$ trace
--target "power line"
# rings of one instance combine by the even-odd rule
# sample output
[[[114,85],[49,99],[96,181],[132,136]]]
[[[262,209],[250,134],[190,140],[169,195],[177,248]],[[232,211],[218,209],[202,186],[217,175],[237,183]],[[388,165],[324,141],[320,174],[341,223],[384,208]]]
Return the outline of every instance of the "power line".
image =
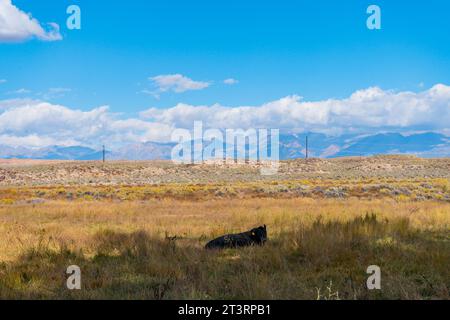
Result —
[[[306,135],[306,154],[305,155],[307,160],[308,158],[308,135]]]

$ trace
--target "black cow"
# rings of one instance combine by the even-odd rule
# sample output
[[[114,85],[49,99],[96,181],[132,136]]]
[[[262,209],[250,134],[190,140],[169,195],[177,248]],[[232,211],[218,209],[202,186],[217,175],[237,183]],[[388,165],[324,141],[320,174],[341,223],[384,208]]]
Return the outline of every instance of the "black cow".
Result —
[[[206,244],[205,249],[214,249],[233,248],[245,246],[259,245],[263,245],[267,240],[267,230],[266,225],[264,225],[246,232],[241,233],[237,234],[228,234],[212,240]]]

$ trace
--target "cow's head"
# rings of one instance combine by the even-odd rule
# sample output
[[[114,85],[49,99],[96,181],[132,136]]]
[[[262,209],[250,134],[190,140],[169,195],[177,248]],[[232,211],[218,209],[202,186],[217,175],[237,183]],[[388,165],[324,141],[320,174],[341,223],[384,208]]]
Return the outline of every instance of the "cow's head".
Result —
[[[266,225],[264,225],[257,228],[255,228],[251,230],[251,236],[254,241],[259,244],[264,244],[267,240],[267,230]]]

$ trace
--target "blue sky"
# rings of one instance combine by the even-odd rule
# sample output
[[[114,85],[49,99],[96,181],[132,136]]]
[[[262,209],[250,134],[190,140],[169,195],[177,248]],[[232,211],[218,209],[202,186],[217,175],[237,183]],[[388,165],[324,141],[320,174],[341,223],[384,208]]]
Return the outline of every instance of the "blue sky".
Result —
[[[109,113],[119,113],[122,119],[137,119],[150,108],[169,109],[181,103],[192,106],[210,106],[217,104],[228,107],[259,106],[290,96],[298,95],[305,101],[325,101],[329,99],[346,99],[359,90],[376,87],[386,92],[421,92],[439,84],[450,85],[450,2],[442,0],[414,1],[351,0],[341,1],[239,1],[235,0],[219,1],[171,1],[41,0],[37,1],[13,0],[12,4],[23,12],[30,13],[43,26],[50,21],[59,24],[62,39],[57,41],[44,41],[37,36],[17,41],[0,41],[0,79],[6,80],[0,86],[0,100],[32,99],[87,112],[104,105],[109,106]],[[179,74],[195,83],[208,83],[204,88],[194,90],[158,92],[157,85],[150,77]],[[73,3],[81,7],[82,30],[68,30],[66,26],[66,8]],[[366,9],[371,4],[379,5],[382,15],[382,30],[369,30],[366,26]],[[225,84],[224,79],[236,79],[235,84]],[[441,125],[437,128],[430,124],[428,129],[447,129]],[[440,99],[440,109],[449,106]]]

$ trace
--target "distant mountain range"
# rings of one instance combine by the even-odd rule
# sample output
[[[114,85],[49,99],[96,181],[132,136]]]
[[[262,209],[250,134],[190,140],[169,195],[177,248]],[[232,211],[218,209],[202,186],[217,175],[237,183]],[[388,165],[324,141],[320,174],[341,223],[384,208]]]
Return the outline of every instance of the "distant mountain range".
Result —
[[[405,135],[397,133],[387,133],[363,136],[349,135],[334,137],[318,133],[308,133],[308,152],[311,157],[329,158],[347,156],[369,156],[379,154],[412,154],[424,157],[450,157],[450,137],[441,134],[428,132],[419,134]],[[55,146],[36,149],[21,147],[0,146],[0,158],[64,160],[102,160],[102,151],[82,146]],[[106,159],[121,160],[144,160],[171,159],[171,151],[175,143],[146,142],[127,145],[115,150],[106,150]],[[306,152],[306,134],[285,134],[280,136],[280,158],[284,160],[304,157]]]
[[[397,133],[383,133],[372,135],[359,136],[355,135],[346,135],[335,137],[312,133],[308,134],[309,155],[313,157],[329,158],[347,156],[368,156],[380,154],[411,154],[426,157],[446,157],[450,156],[450,137],[440,134],[428,132],[424,133],[408,135],[404,135]],[[280,137],[280,158],[287,159],[301,157],[305,155],[306,134],[300,135],[289,135]]]
[[[98,151],[87,147],[79,146],[72,146],[68,147],[60,146],[55,146],[40,148],[11,147],[8,146],[0,146],[0,158],[34,159],[61,160],[96,160],[102,158],[102,151]]]

